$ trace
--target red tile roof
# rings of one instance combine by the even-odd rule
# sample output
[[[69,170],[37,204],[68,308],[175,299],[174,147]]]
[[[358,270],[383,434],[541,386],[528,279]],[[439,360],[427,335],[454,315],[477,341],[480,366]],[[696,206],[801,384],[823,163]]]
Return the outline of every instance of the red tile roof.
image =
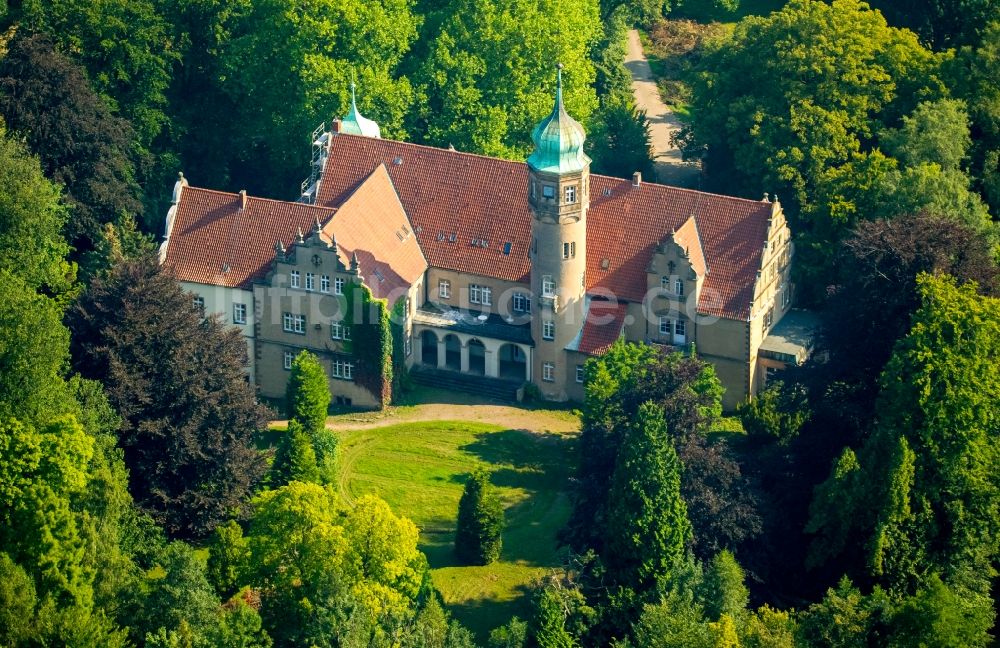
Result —
[[[690,262],[693,269],[700,278],[706,274],[707,266],[696,222],[693,215],[679,228],[673,234],[673,241],[687,253]]]
[[[327,238],[332,234],[336,238],[341,259],[347,264],[352,254],[357,252],[361,272],[376,298],[385,298],[395,291],[407,288],[419,279],[426,270],[428,265],[413,233],[412,227],[383,166],[379,166],[338,208],[334,216],[322,229]]]
[[[408,287],[422,275],[427,265],[405,213],[383,168],[376,168],[336,209],[246,196],[246,208],[241,210],[241,195],[190,187],[183,189],[167,244],[165,264],[174,266],[177,277],[183,281],[248,289],[253,282],[264,279],[274,257],[274,245],[279,240],[290,250],[300,230],[308,236],[318,218],[327,241],[331,234],[337,238],[340,261],[349,266],[352,254],[357,253],[361,272],[376,298],[386,297],[395,290]]]
[[[592,355],[602,355],[621,336],[627,309],[624,303],[593,299],[590,303],[576,350],[580,352]]]
[[[294,241],[299,227],[306,234],[318,218],[323,223],[334,213],[334,209],[246,196],[246,208],[241,210],[241,195],[197,188],[188,186],[183,189],[167,243],[165,264],[174,267],[178,280],[231,287],[249,288],[251,283],[264,277],[274,257],[274,244],[280,240],[287,248]]]
[[[319,190],[318,205],[337,205],[380,165],[384,164],[415,231],[427,261],[433,266],[512,281],[528,282],[531,220],[527,202],[527,166],[523,163],[401,142],[341,134],[331,136],[328,159]],[[656,246],[694,216],[709,271],[698,303],[701,313],[744,320],[749,317],[754,280],[759,266],[772,204],[648,183],[635,187],[627,180],[594,175],[591,179],[587,247],[587,290],[606,289],[625,300],[641,301],[646,291],[646,268]],[[472,243],[481,240],[488,242],[485,248]]]

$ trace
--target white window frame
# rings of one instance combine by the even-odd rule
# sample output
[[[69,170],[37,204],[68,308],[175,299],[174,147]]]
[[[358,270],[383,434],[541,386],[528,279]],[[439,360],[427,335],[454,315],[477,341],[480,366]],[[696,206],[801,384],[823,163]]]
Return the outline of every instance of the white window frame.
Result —
[[[330,293],[330,276],[325,274],[320,276],[320,293]]]
[[[684,284],[683,279],[677,278],[674,283],[674,293],[678,296],[684,296]]]
[[[287,371],[291,370],[295,355],[294,352],[285,350],[283,353],[283,369]]]
[[[661,289],[667,292],[670,288],[670,277],[664,274],[661,278]]]
[[[446,299],[450,299],[451,295],[450,288],[451,288],[451,284],[449,280],[441,279],[438,283],[438,294],[439,298]]]
[[[491,287],[477,284],[469,284],[469,299],[470,303],[488,306],[492,304],[492,291]]]
[[[521,292],[514,292],[512,299],[512,310],[519,312],[530,312],[530,300],[526,294]]]
[[[661,336],[669,336],[672,330],[671,321],[668,316],[659,316],[659,332]]]
[[[315,291],[315,277],[316,279],[315,273],[307,272],[305,276],[305,290],[310,291]]]
[[[335,277],[334,282],[334,294],[343,295],[344,285],[345,281],[343,277]]]
[[[342,320],[335,320],[331,322],[331,339],[336,340],[340,340],[351,341],[351,330],[350,326],[344,324]]]
[[[677,319],[674,323],[674,334],[677,336],[684,336],[686,339],[686,321],[681,319]]]
[[[192,299],[192,305],[203,317],[205,313],[205,302],[203,297],[199,295],[195,295]]]
[[[567,185],[564,189],[564,199],[565,203],[570,204],[575,204],[577,196],[576,195],[576,185]]]
[[[548,382],[554,382],[555,380],[554,371],[555,373],[555,364],[551,362],[545,362],[542,366],[542,377],[543,381]]]
[[[304,315],[289,313],[291,312],[285,312],[282,319],[283,325],[283,331],[305,335],[306,319]]]
[[[551,297],[555,296],[556,286],[554,279],[551,275],[544,275],[542,279],[542,293],[543,297]]]
[[[233,308],[233,324],[245,325],[247,322],[247,305],[242,303],[234,303]]]
[[[585,374],[584,365],[576,365],[576,382],[580,384],[584,383]]]
[[[300,288],[301,276],[299,270],[294,270],[290,272],[290,287],[295,288]]]
[[[575,241],[573,242],[563,242],[563,259],[567,260],[575,258]]]
[[[344,380],[353,380],[353,362],[348,360],[344,360],[336,357],[331,363],[331,375],[332,377]]]
[[[555,332],[555,324],[554,320],[548,319],[544,319],[542,325],[542,335],[543,339],[548,340],[554,340]]]

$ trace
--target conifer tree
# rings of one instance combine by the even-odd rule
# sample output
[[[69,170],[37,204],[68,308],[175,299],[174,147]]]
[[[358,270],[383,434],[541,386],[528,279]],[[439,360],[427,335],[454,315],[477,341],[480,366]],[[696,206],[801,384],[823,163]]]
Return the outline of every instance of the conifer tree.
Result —
[[[687,507],[681,495],[680,462],[668,436],[662,409],[654,403],[648,402],[640,406],[634,423],[625,432],[609,494],[604,558],[610,574],[619,585],[633,589],[638,593],[649,591],[669,577],[674,568],[684,557],[692,536],[692,528],[687,516]]]
[[[501,552],[504,521],[503,509],[500,501],[489,482],[489,473],[479,468],[471,474],[467,481],[459,504],[455,542],[455,552],[464,563],[484,565],[492,563],[499,558]]]
[[[301,351],[293,361],[287,389],[287,406],[289,419],[295,419],[300,422],[305,431],[311,435],[324,427],[331,399],[326,374],[318,358],[308,351]]]
[[[320,483],[320,475],[317,465],[317,458],[310,437],[298,420],[290,420],[287,431],[278,447],[272,468],[272,487],[279,487],[293,481]]]
[[[335,433],[325,427],[326,418],[331,398],[325,370],[317,357],[307,351],[303,351],[294,359],[286,395],[286,404],[289,418],[298,421],[311,443],[318,474],[316,479],[299,479],[303,481],[315,481],[325,483],[333,483],[336,478],[336,470],[338,439]]]

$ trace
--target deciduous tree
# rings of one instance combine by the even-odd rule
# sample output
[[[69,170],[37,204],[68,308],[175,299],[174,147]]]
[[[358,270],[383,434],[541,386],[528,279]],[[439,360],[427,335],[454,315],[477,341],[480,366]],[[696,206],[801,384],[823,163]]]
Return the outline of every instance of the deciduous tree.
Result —
[[[123,421],[118,437],[130,470],[130,487],[137,502],[175,536],[204,536],[240,506],[264,471],[263,457],[254,446],[254,434],[266,424],[265,409],[257,403],[252,387],[245,381],[246,345],[239,331],[227,327],[214,317],[204,318],[169,272],[160,267],[153,256],[119,264],[106,278],[96,278],[68,317],[74,334],[74,362],[84,376],[100,380]]]

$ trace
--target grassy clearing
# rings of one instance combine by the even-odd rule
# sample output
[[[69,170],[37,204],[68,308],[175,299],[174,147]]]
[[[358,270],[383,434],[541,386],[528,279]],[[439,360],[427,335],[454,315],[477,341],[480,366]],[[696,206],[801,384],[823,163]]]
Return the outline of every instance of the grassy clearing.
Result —
[[[555,536],[569,517],[568,481],[574,462],[576,435],[567,431],[578,425],[568,414],[503,407],[510,419],[534,415],[536,422],[517,429],[503,425],[503,415],[494,416],[495,422],[419,420],[385,426],[342,431],[340,493],[348,503],[362,494],[375,493],[387,501],[397,513],[410,517],[421,528],[421,547],[431,564],[433,581],[455,616],[484,640],[490,630],[507,622],[514,614],[525,618],[530,608],[525,593],[544,575],[561,564]],[[501,560],[487,567],[458,566],[452,552],[455,517],[465,478],[476,465],[485,465],[494,472],[492,479],[505,506],[506,527]],[[423,405],[405,414],[412,416],[452,412],[453,405]],[[562,431],[539,432],[536,430],[562,426]]]

